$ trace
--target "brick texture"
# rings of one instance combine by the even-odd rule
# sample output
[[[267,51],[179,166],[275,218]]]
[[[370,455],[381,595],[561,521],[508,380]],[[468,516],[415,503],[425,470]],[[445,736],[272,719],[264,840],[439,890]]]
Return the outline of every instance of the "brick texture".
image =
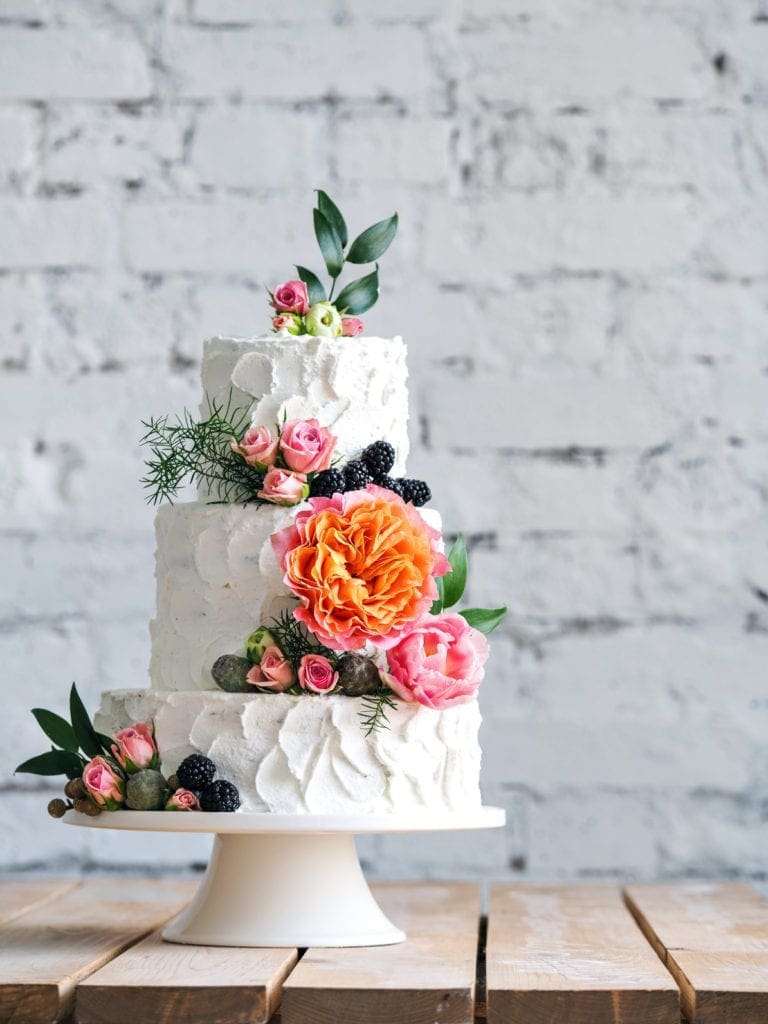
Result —
[[[170,872],[206,858],[207,841],[88,834],[48,821],[43,810],[54,786],[10,772],[40,745],[29,705],[62,706],[72,678],[92,705],[103,688],[145,685],[152,597],[152,513],[142,501],[140,419],[197,402],[200,341],[210,333],[250,334],[266,326],[264,289],[289,273],[294,261],[317,265],[309,215],[313,187],[328,188],[357,227],[398,208],[403,229],[382,267],[382,302],[366,317],[371,334],[404,334],[410,347],[412,472],[430,478],[448,532],[465,531],[472,552],[471,603],[508,603],[512,614],[496,635],[483,694],[484,796],[508,809],[509,828],[486,837],[367,838],[361,848],[371,874],[519,877],[665,877],[716,874],[764,879],[768,776],[768,371],[768,18],[759,3],[481,0],[329,0],[252,3],[247,0],[0,0],[0,566],[0,647],[5,680],[2,787],[6,799],[0,869],[41,870],[137,865]]]

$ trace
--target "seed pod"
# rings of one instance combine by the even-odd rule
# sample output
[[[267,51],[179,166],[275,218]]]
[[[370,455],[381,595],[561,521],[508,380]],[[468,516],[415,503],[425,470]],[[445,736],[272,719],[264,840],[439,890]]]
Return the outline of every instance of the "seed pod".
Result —
[[[178,777],[175,773],[169,777],[167,781],[170,792],[173,793],[178,789],[181,788]]]
[[[227,692],[255,692],[254,688],[247,682],[246,677],[251,667],[251,663],[245,658],[235,655],[227,654],[219,657],[212,667],[211,672],[215,682],[223,690]]]
[[[348,696],[362,696],[366,694],[374,693],[382,686],[378,668],[372,659],[363,655],[348,653],[339,660],[339,689]]]
[[[84,798],[76,798],[73,803],[75,811],[90,816],[96,816],[101,813],[101,809],[94,801],[86,797]]]
[[[64,790],[66,796],[71,800],[83,798],[87,796],[87,791],[81,777],[77,777],[68,781]]]
[[[68,808],[68,806],[65,801],[59,798],[54,798],[48,804],[47,809],[50,816],[54,818],[62,818]]]

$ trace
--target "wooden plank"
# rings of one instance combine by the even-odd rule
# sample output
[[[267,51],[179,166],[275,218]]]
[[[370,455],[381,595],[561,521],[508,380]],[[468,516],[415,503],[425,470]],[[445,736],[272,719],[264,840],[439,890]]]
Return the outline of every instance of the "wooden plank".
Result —
[[[162,942],[160,931],[156,931],[83,981],[77,989],[75,1018],[79,1024],[167,1024],[171,1022],[191,1024],[266,1024],[279,1004],[283,981],[296,963],[298,955],[295,949],[255,949],[175,945]]]
[[[32,880],[2,879],[0,883],[0,924],[3,924],[22,914],[39,906],[81,885],[79,879],[36,879]]]
[[[281,1012],[282,1024],[432,1024],[471,1024],[474,1014],[475,977],[480,909],[480,887],[471,884],[403,883],[382,883],[371,887],[383,910],[409,936],[404,943],[392,946],[340,949],[310,949],[284,984]]]
[[[644,939],[622,901],[618,888],[611,885],[496,885],[491,887],[486,962],[486,997],[489,1024],[629,1024],[679,1024],[679,999],[677,987]]]
[[[764,1024],[768,1019],[768,901],[752,887],[741,883],[699,884],[630,885],[624,892],[627,903],[641,928],[679,985],[684,1014],[694,1024]]]
[[[194,891],[195,882],[108,878],[91,881],[13,920],[0,929],[0,1020],[33,1024],[58,1021],[72,1011],[76,983],[181,909]]]

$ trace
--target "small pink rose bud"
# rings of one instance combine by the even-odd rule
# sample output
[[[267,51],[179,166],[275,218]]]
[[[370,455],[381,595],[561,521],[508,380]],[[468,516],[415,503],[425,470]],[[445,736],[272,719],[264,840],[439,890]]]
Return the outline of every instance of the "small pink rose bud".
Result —
[[[285,691],[296,682],[296,676],[292,666],[277,646],[270,646],[265,651],[261,659],[260,668],[265,680],[260,685],[265,688],[280,692]]]
[[[112,745],[111,750],[113,755],[122,768],[129,774],[145,768],[156,768],[159,762],[157,747],[154,738],[152,726],[146,723],[138,723],[131,727],[120,730],[115,736],[117,743]]]
[[[277,454],[279,441],[266,426],[254,427],[248,429],[239,444],[234,437],[231,443],[232,450],[241,455],[248,464],[258,469],[266,469],[274,463]]]
[[[86,764],[83,773],[83,782],[89,794],[95,803],[109,810],[115,810],[125,801],[125,782],[102,756],[96,756]]]
[[[361,335],[364,330],[364,323],[359,317],[351,316],[342,316],[341,319],[342,336],[349,337],[355,337]]]
[[[265,476],[262,490],[256,495],[263,500],[286,507],[298,504],[308,496],[309,490],[305,474],[282,469],[273,466]]]
[[[306,284],[300,280],[291,280],[275,288],[272,295],[271,304],[278,312],[295,313],[303,316],[309,310],[309,298]]]
[[[339,678],[339,674],[325,656],[314,654],[308,654],[301,658],[298,675],[300,685],[305,689],[321,694],[331,692],[337,685]]]
[[[302,420],[298,419],[286,422],[282,428],[280,436],[280,450],[287,466],[292,470],[303,474],[321,471],[329,468],[337,439],[327,427],[321,427],[317,419]]]
[[[165,810],[178,811],[200,811],[200,806],[199,801],[196,795],[189,790],[182,788],[178,788],[172,795],[167,802],[165,806]]]
[[[298,314],[292,313],[282,313],[272,317],[272,327],[274,332],[286,332],[291,335],[296,336],[304,333],[304,324],[302,319]]]

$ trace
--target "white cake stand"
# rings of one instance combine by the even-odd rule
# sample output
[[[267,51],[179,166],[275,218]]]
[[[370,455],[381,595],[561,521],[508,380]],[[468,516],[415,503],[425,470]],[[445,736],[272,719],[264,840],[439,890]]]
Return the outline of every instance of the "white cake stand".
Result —
[[[163,938],[169,942],[199,945],[271,947],[329,947],[387,945],[403,941],[406,935],[391,923],[378,906],[364,878],[354,840],[356,834],[469,830],[502,827],[506,819],[502,808],[484,807],[463,812],[362,815],[114,811],[91,817],[69,810],[63,819],[67,825],[159,832],[215,833],[214,847],[204,878],[188,907],[164,929]]]

